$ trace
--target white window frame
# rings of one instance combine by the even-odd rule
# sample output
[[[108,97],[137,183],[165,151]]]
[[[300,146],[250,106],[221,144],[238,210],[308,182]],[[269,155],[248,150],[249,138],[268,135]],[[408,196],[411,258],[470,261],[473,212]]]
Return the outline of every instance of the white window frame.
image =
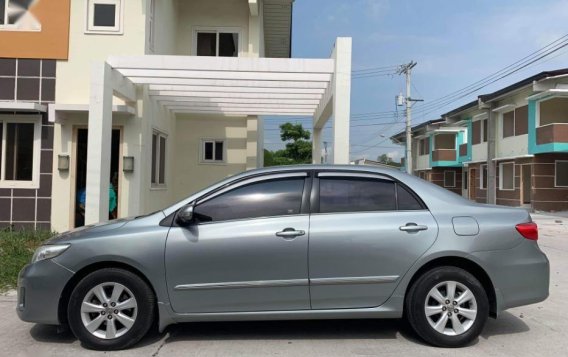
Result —
[[[558,185],[557,178],[558,178],[557,174],[558,164],[560,162],[564,163],[568,163],[568,160],[555,160],[555,166],[554,181],[555,187],[560,188],[567,188],[568,186],[568,185]]]
[[[240,57],[242,53],[242,32],[241,28],[237,27],[214,27],[194,26],[192,39],[193,43],[192,48],[192,55],[197,56],[197,43],[198,33],[202,32],[209,33],[216,33],[216,57],[218,57],[219,49],[219,33],[238,33],[238,49],[237,47],[238,56],[236,57]]]
[[[150,143],[150,154],[151,158],[150,163],[151,169],[150,178],[151,188],[163,188],[167,187],[167,160],[168,140],[168,135],[158,130],[154,129],[152,132]],[[164,164],[164,172],[163,183],[159,183],[160,174],[161,154],[161,150],[160,139],[164,138],[165,141],[166,153],[164,156],[165,161]],[[152,166],[152,148],[153,138],[155,134],[157,136],[156,147],[156,162]],[[152,172],[155,176],[155,182],[152,182]]]
[[[41,145],[41,116],[33,115],[0,115],[0,125],[3,125],[1,142],[2,148],[2,155],[0,167],[0,188],[10,188],[39,189],[40,173]],[[31,181],[14,180],[5,180],[5,167],[6,161],[5,157],[6,153],[7,137],[7,123],[14,123],[18,124],[23,123],[30,123],[34,124],[33,164],[32,179]]]
[[[484,172],[486,169],[487,171],[487,164],[484,164],[480,165],[480,177],[479,188],[482,189],[487,189],[487,187],[484,187],[483,183],[484,179]],[[485,170],[484,169],[485,167]]]
[[[121,35],[123,34],[124,10],[124,4],[125,0],[87,0],[86,5],[86,28],[85,33],[90,34],[98,34]],[[115,27],[101,26],[94,26],[94,5],[99,4],[115,5],[117,11],[115,14]]]
[[[205,164],[226,164],[227,160],[227,143],[225,139],[202,139],[200,147],[200,163]],[[222,155],[223,159],[219,160],[212,159],[212,160],[205,159],[205,147],[206,143],[213,143],[213,158],[215,158],[215,143],[222,142],[223,144],[223,151]]]
[[[510,161],[511,162],[503,162],[499,163],[499,190],[502,191],[514,191],[515,189],[515,184],[516,166],[514,162]],[[504,165],[510,165],[512,164],[513,166],[512,187],[513,188],[504,188],[503,183],[504,183],[503,168]]]
[[[444,173],[443,183],[443,187],[448,188],[455,188],[456,186],[456,172],[452,170],[445,170]],[[453,185],[446,185],[446,174],[448,174],[449,173],[453,175]]]

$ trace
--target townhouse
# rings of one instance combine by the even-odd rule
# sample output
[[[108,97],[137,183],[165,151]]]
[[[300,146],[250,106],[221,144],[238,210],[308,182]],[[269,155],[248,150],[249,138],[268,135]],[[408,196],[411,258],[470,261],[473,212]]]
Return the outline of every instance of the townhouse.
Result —
[[[490,94],[481,95],[475,100],[445,114],[439,119],[413,127],[413,153],[416,165],[412,168],[416,174],[477,202],[526,207],[534,210],[551,211],[568,210],[568,69],[541,72]],[[404,141],[403,132],[393,136],[393,141]]]
[[[0,194],[0,226],[65,230],[99,221],[148,213],[173,203],[201,188],[235,173],[262,166],[263,116],[312,116],[314,121],[314,161],[319,163],[321,152],[321,132],[324,125],[333,117],[334,148],[331,163],[348,163],[350,102],[351,38],[338,38],[329,58],[313,59],[291,58],[292,0],[61,0],[28,2],[23,17],[19,0],[0,0],[0,8],[5,9],[0,25],[0,104],[2,131]],[[35,88],[33,95],[27,93],[29,88]]]

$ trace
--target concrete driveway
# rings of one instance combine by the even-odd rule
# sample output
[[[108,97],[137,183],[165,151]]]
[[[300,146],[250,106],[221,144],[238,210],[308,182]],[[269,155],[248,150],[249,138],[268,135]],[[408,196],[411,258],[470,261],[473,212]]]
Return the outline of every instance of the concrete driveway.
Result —
[[[541,228],[539,244],[551,260],[551,296],[544,303],[512,309],[505,313],[497,320],[489,319],[484,331],[479,339],[470,346],[459,350],[433,348],[423,344],[398,320],[359,320],[271,322],[197,323],[172,326],[164,334],[151,336],[134,348],[127,351],[102,353],[83,349],[78,341],[68,332],[60,333],[53,327],[29,324],[20,321],[16,316],[14,295],[0,296],[0,355],[13,356],[93,356],[97,355],[122,356],[356,356],[453,356],[459,353],[460,357],[473,356],[559,356],[567,354],[568,346],[568,305],[568,219],[537,215],[535,219]]]

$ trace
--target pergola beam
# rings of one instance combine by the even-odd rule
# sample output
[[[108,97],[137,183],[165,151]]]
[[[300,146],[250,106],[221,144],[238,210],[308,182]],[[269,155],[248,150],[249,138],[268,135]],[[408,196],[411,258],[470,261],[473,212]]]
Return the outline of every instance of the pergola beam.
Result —
[[[120,69],[120,73],[130,78],[143,77],[172,78],[217,79],[229,79],[245,81],[248,80],[262,80],[285,81],[329,82],[331,78],[331,74],[327,73],[320,73],[306,72],[302,73],[286,72],[260,72],[218,71],[184,70],[174,69],[176,70],[166,69]]]
[[[195,91],[213,93],[265,93],[267,92],[266,88],[251,87],[243,86],[238,87],[220,86],[207,86],[185,85],[149,85],[149,90],[154,91],[160,90],[163,91]],[[320,88],[274,88],[269,91],[273,93],[308,94],[323,94],[326,89]]]
[[[150,69],[200,71],[220,72],[225,73],[224,78],[227,72],[255,72],[288,74],[289,73],[296,74],[315,73],[330,74],[334,72],[334,59],[305,59],[283,58],[257,58],[253,61],[246,57],[215,57],[193,56],[149,55],[141,56],[110,56],[107,61],[114,69],[121,70],[134,69],[145,70]]]
[[[249,110],[228,110],[224,111],[216,110],[211,110],[206,108],[200,109],[181,107],[166,107],[176,113],[186,113],[209,114],[221,114],[230,116],[231,115],[247,116],[248,115],[259,115],[282,116],[308,116],[314,113],[310,111],[294,110],[284,110],[276,112],[269,110],[262,110],[253,108]]]
[[[149,91],[149,95],[155,97],[160,97],[164,96],[169,97],[188,97],[209,98],[213,99],[220,98],[236,98],[259,99],[287,99],[298,100],[305,99],[320,100],[323,95],[317,94],[294,94],[280,93],[274,94],[269,92],[267,93],[215,93],[215,94],[199,92],[173,91]]]
[[[223,79],[207,79],[185,78],[170,78],[148,77],[135,77],[131,78],[131,81],[136,84],[163,85],[184,85],[207,86],[240,87],[266,88],[268,91],[272,88],[312,88],[323,89],[327,88],[329,83],[323,82],[313,82],[300,80],[296,81],[281,81],[269,80],[263,81],[251,80],[241,81],[243,80]]]
[[[232,103],[255,104],[294,104],[298,105],[303,104],[317,106],[319,100],[291,99],[261,99],[239,98],[208,98],[190,97],[168,96],[163,96],[159,97],[152,97],[159,101],[193,102],[197,102],[201,103],[205,102],[210,103]]]

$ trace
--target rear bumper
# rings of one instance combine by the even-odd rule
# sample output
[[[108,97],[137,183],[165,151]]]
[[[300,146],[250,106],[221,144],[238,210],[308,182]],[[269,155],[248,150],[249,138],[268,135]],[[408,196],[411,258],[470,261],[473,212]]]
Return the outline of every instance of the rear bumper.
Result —
[[[497,313],[510,308],[541,302],[549,296],[550,271],[548,258],[539,248],[536,242],[525,240],[522,243],[511,249],[505,250],[481,252],[477,252],[472,254],[477,260],[482,262],[494,285],[496,294],[497,304]]]
[[[72,272],[57,264],[50,260],[46,260],[25,266],[20,272],[18,280],[18,301],[16,310],[20,319],[24,321],[44,324],[59,325],[58,310],[59,301],[63,290],[69,279],[73,276]]]

